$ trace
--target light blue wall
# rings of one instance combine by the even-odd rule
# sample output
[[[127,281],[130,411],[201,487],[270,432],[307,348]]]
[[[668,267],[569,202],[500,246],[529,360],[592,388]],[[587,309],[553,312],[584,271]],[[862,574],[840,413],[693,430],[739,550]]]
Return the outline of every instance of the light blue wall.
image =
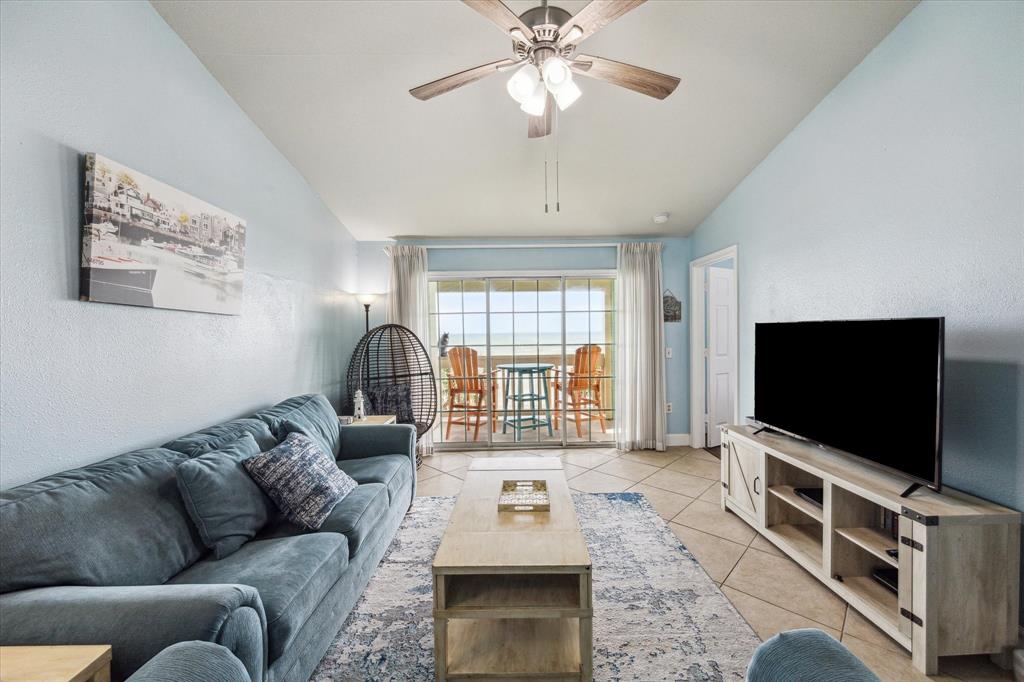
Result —
[[[1024,93],[1024,2],[922,2],[729,196],[695,231],[693,252],[699,256],[733,243],[739,244],[741,414],[753,413],[753,323],[780,320],[943,315],[947,321],[944,482],[1024,511]],[[879,419],[900,419],[898,415],[878,415]]]
[[[428,263],[431,272],[473,271],[485,273],[506,270],[549,270],[556,271],[594,269],[616,269],[616,247],[528,248],[500,248],[444,249],[445,242],[426,240],[409,240],[405,243],[436,246],[428,250]],[[630,237],[621,239],[607,238],[589,240],[583,239],[555,239],[550,241],[557,244],[594,242],[607,243],[622,241],[660,241],[664,244],[662,256],[664,286],[670,289],[683,303],[683,322],[666,324],[666,346],[673,348],[673,358],[666,360],[667,398],[673,405],[673,411],[668,417],[668,433],[673,434],[689,434],[689,365],[688,336],[685,322],[688,318],[688,265],[691,258],[691,240],[683,238],[642,239]],[[497,240],[489,244],[515,244],[515,240]],[[531,244],[546,241],[530,239]],[[471,244],[477,245],[481,242],[475,239]]]
[[[138,447],[156,445],[182,433],[242,414],[303,391],[323,391],[337,402],[349,353],[362,326],[352,299],[340,292],[355,289],[356,253],[352,237],[147,2],[1,2],[0,7],[0,281],[0,423],[0,488]],[[244,310],[241,316],[224,316],[79,302],[77,285],[81,212],[81,154],[96,151],[248,220]]]

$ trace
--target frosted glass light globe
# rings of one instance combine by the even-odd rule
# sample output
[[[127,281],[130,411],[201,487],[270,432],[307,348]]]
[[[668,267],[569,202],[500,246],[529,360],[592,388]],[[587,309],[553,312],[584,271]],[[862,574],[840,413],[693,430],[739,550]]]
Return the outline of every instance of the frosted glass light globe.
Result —
[[[526,64],[514,73],[507,83],[507,90],[509,95],[520,104],[524,104],[532,95],[541,79],[538,69],[532,64]]]

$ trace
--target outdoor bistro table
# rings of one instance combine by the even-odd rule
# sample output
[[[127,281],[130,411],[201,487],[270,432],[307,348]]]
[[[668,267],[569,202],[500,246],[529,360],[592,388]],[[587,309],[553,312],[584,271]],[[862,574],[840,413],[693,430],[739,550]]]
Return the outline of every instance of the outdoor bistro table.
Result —
[[[516,442],[522,441],[522,432],[527,429],[547,428],[549,436],[553,436],[551,408],[549,397],[549,385],[547,373],[555,366],[549,363],[509,363],[496,366],[505,374],[503,401],[504,418],[502,422],[502,433],[506,433],[509,425],[514,429]],[[514,402],[513,416],[509,416],[509,402]],[[543,403],[544,417],[540,413],[540,403]],[[528,380],[528,392],[524,392],[524,384]],[[528,407],[524,411],[524,403],[529,403]],[[513,375],[516,381],[513,386]]]

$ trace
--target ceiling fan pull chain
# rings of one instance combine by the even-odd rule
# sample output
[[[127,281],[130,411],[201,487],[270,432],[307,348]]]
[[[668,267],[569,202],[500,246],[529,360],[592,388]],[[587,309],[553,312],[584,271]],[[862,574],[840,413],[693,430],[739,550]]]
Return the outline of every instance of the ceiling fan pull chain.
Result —
[[[555,154],[555,159],[556,169],[555,174],[556,178],[556,213],[560,213],[560,163],[559,130],[558,117],[559,113],[556,109],[553,114],[554,122]]]
[[[544,206],[545,214],[549,213],[548,212],[548,172],[547,174],[548,167],[546,150],[545,150],[544,173],[544,187],[545,201]]]

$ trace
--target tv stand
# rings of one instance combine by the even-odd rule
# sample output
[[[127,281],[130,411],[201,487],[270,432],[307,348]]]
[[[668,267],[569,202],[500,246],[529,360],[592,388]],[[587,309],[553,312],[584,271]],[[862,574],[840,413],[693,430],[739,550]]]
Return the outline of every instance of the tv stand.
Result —
[[[922,487],[922,484],[918,483],[913,483],[900,494],[900,498],[906,498]]]
[[[936,674],[940,655],[992,654],[994,662],[1006,667],[1010,659],[1008,653],[1017,641],[1021,539],[1021,513],[946,487],[941,494],[927,487],[907,486],[906,480],[813,444],[751,426],[722,426],[722,508],[733,512],[912,654],[914,667],[925,674]],[[879,569],[898,569],[895,593],[875,579]],[[800,488],[822,488],[822,506],[815,505],[795,492]]]

